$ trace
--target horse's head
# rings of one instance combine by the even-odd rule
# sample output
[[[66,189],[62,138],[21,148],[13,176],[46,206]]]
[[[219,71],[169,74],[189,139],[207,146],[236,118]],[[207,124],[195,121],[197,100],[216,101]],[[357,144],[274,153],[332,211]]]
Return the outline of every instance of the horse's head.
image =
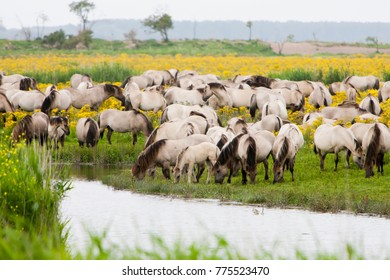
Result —
[[[69,121],[67,117],[61,117],[62,121],[62,127],[66,135],[69,135],[70,134]]]
[[[120,105],[125,106],[125,95],[124,97],[123,92],[121,88],[115,85],[110,85],[113,89],[111,90],[112,94],[112,96],[113,96],[117,99],[121,101],[123,103]]]
[[[222,165],[218,162],[214,165],[213,170],[213,171],[215,175],[215,183],[219,183],[222,184],[224,180],[224,179],[227,175],[229,170],[227,165]]]
[[[273,168],[274,178],[273,183],[277,183],[282,182],[284,181],[283,174],[283,164],[279,162],[276,161],[273,166]]]
[[[178,183],[180,181],[181,173],[181,169],[177,166],[175,166],[173,170],[174,180],[175,178],[175,183]]]
[[[132,173],[134,177],[138,180],[140,180],[144,179],[145,175],[145,174],[144,170],[143,172],[139,163],[135,163],[132,167]]]

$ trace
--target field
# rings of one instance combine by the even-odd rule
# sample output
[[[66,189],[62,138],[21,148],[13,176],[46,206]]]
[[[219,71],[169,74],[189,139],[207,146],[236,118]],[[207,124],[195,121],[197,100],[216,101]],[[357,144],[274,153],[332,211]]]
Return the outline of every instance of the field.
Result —
[[[281,208],[297,207],[323,212],[334,212],[345,211],[390,217],[390,191],[388,181],[390,172],[387,158],[383,177],[377,174],[371,179],[364,178],[364,171],[353,164],[350,170],[346,168],[342,156],[337,173],[333,171],[333,155],[328,155],[325,164],[325,170],[320,173],[318,157],[313,153],[313,134],[318,122],[314,127],[302,130],[305,137],[305,144],[298,154],[296,164],[296,182],[291,182],[290,173],[285,173],[285,183],[275,184],[263,179],[264,172],[263,166],[259,166],[256,184],[241,185],[239,177],[234,178],[231,184],[205,184],[205,174],[201,179],[201,183],[189,185],[185,183],[174,184],[164,179],[159,171],[155,180],[148,178],[142,181],[135,181],[130,172],[130,168],[143,148],[144,138],[141,134],[138,143],[132,147],[130,136],[113,133],[113,144],[109,145],[104,137],[94,149],[79,148],[75,135],[75,124],[80,117],[97,117],[98,112],[94,112],[87,106],[80,110],[72,109],[67,112],[58,112],[70,118],[71,135],[66,139],[65,148],[52,152],[50,159],[37,159],[33,148],[10,149],[8,137],[16,123],[11,115],[3,113],[0,119],[1,131],[1,156],[9,159],[4,163],[14,168],[16,173],[26,167],[26,173],[15,179],[15,186],[20,186],[20,182],[43,172],[39,167],[29,168],[31,162],[23,162],[24,158],[35,158],[34,164],[38,165],[44,162],[114,165],[121,169],[121,176],[103,176],[103,182],[122,189],[128,189],[142,193],[157,194],[190,198],[214,198],[226,201],[235,201]],[[52,82],[60,88],[70,85],[68,81],[73,72],[89,73],[95,82],[111,82],[117,85],[129,75],[139,74],[148,69],[194,69],[202,73],[212,73],[218,75],[223,79],[233,78],[236,74],[256,74],[293,80],[320,80],[327,84],[341,80],[350,74],[363,75],[376,75],[383,81],[390,80],[390,55],[381,54],[373,55],[353,55],[344,57],[268,56],[256,56],[254,52],[242,56],[239,49],[229,54],[206,55],[199,53],[161,55],[119,53],[113,50],[112,53],[101,53],[87,52],[79,54],[70,52],[56,51],[29,54],[21,51],[15,55],[7,54],[0,59],[0,70],[9,73],[19,73],[36,78],[42,91]],[[0,194],[2,211],[2,225],[10,226],[9,238],[29,240],[34,239],[37,247],[40,242],[55,240],[51,247],[55,253],[46,255],[47,251],[24,257],[35,258],[71,258],[66,252],[60,236],[53,236],[48,220],[54,219],[53,227],[62,228],[62,224],[58,222],[56,210],[65,185],[58,185],[58,191],[55,198],[47,198],[51,194],[44,194],[54,208],[43,210],[51,213],[47,221],[43,214],[39,214],[40,220],[36,221],[34,216],[26,223],[33,228],[39,227],[46,233],[47,240],[41,241],[41,230],[35,235],[21,237],[15,233],[26,227],[25,220],[20,223],[14,221],[16,209],[22,207],[14,203],[18,198],[16,191],[6,185],[13,180],[11,174],[6,178],[1,177]],[[247,108],[223,108],[218,111],[224,125],[229,118],[236,116],[242,117],[251,122]],[[390,102],[381,105],[383,110],[380,120],[390,126]],[[3,242],[0,246],[0,254],[6,258],[24,258],[8,252],[12,249]],[[48,189],[48,183],[54,179],[52,174],[40,176],[34,188],[44,185]],[[122,109],[116,99],[108,99],[98,111],[110,108]],[[79,258],[110,258],[109,253],[95,254],[91,251],[89,256],[80,254]],[[303,114],[289,112],[289,119],[297,124],[301,124]],[[156,128],[158,124],[161,113],[146,112]],[[333,106],[345,99],[345,93],[339,92],[334,98]],[[358,102],[368,94],[377,95],[377,90],[370,90],[358,98]],[[19,121],[27,112],[15,112],[15,116]],[[8,199],[5,193],[14,193],[15,199]],[[306,105],[306,113],[315,110],[312,106]],[[33,212],[28,210],[17,214],[23,216]],[[26,151],[30,156],[23,156],[20,151]],[[176,254],[184,254],[185,249],[181,250]],[[95,245],[99,247],[98,238]],[[33,204],[29,209],[35,209]],[[35,198],[40,196],[34,193]]]

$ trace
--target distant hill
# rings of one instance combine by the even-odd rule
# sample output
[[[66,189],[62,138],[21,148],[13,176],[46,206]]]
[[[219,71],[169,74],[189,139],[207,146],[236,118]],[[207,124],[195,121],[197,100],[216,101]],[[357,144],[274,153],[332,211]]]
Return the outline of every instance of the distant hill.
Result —
[[[369,23],[347,22],[299,22],[295,21],[283,22],[259,21],[253,21],[252,30],[252,38],[272,42],[283,40],[290,34],[294,35],[294,40],[299,41],[316,40],[330,42],[365,42],[366,36],[374,36],[378,38],[381,43],[390,43],[390,23]],[[246,40],[249,36],[249,30],[246,26],[245,22],[239,21],[174,21],[174,29],[170,30],[168,34],[170,39],[213,39]],[[133,29],[137,32],[137,39],[143,40],[150,39],[160,39],[159,33],[152,33],[143,26],[139,20],[114,19],[110,20],[98,20],[93,22],[91,26],[94,33],[94,37],[109,40],[124,40],[123,34],[128,32]],[[0,38],[3,39],[21,40],[25,38],[21,30],[15,29],[6,29],[0,26]],[[64,30],[66,34],[76,34],[80,27],[73,25],[67,25],[63,26],[57,26],[45,27],[45,35],[60,29]],[[32,38],[34,38],[36,27],[31,27]]]

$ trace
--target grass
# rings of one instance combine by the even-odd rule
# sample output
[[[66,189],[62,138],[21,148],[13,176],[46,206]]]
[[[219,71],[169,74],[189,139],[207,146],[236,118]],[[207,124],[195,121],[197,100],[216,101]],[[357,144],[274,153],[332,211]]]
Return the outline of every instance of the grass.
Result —
[[[195,56],[199,56],[208,55],[212,56],[235,55],[253,55],[270,56],[275,54],[267,43],[257,40],[248,41],[234,40],[179,40],[164,42],[153,40],[138,41],[135,48],[128,48],[125,42],[121,41],[108,41],[100,39],[93,39],[90,48],[86,50],[61,50],[44,48],[38,41],[12,41],[2,39],[0,42],[0,49],[2,49],[2,56],[16,56],[30,54],[37,55],[51,53],[56,54],[85,54],[92,55],[97,53],[111,55],[124,53],[130,55],[142,54],[155,55],[174,55],[179,54]]]

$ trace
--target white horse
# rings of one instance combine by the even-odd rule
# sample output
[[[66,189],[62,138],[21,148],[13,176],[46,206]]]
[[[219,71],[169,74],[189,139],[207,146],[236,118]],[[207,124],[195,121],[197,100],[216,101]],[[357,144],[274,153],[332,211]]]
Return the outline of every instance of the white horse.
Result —
[[[68,88],[64,89],[69,92],[72,97],[72,106],[80,110],[86,104],[90,105],[91,109],[97,111],[100,105],[106,100],[111,97],[114,97],[122,102],[122,106],[126,105],[125,104],[125,98],[123,94],[121,89],[117,86],[110,84],[101,84],[95,86],[91,88],[79,90],[78,89]]]
[[[376,98],[376,97],[369,94],[360,102],[359,106],[360,108],[365,110],[375,115],[379,116],[382,110],[381,109],[380,104],[378,98]]]
[[[92,78],[87,74],[82,74],[76,73],[72,75],[70,79],[70,84],[72,88],[77,89],[79,87],[80,83],[84,82],[88,82],[92,84]]]
[[[332,98],[330,94],[321,87],[315,87],[311,94],[310,95],[308,100],[309,104],[313,105],[314,107],[318,109],[319,108],[322,106],[330,106],[332,102]]]
[[[304,139],[302,134],[297,125],[293,124],[284,124],[281,128],[278,134],[275,139],[272,150],[274,161],[273,169],[274,177],[273,183],[284,181],[283,177],[284,169],[287,168],[291,173],[293,182],[295,179],[294,174],[294,170],[295,160],[297,153],[304,143]]]
[[[187,147],[199,144],[203,142],[208,142],[213,143],[210,137],[205,135],[199,134],[194,134],[182,139],[177,139],[171,140],[163,139],[156,142],[149,146],[143,151],[139,155],[135,163],[132,167],[132,173],[135,178],[139,180],[144,178],[148,169],[153,169],[157,166],[162,167],[162,173],[166,179],[170,179],[170,166],[175,166],[178,154]]]
[[[140,89],[144,89],[146,88],[154,85],[152,77],[146,75],[143,75],[139,76],[129,76],[124,80],[120,86],[121,88],[125,88],[127,83],[132,83],[130,82],[137,84]]]
[[[390,97],[390,83],[388,82],[385,83],[389,83],[389,85],[387,86],[384,85],[383,87],[379,89],[378,94],[378,100],[381,102],[385,103],[387,99],[389,99]]]
[[[144,111],[152,111],[156,113],[160,110],[164,110],[167,105],[166,101],[162,94],[164,88],[161,86],[155,86],[146,88],[144,92],[138,89],[130,89],[126,86],[124,91],[125,101],[125,106],[126,110],[131,109],[140,109]],[[126,85],[130,85],[129,83]]]
[[[210,136],[213,141],[218,147],[220,149],[228,142],[232,140],[236,135],[235,133],[230,126],[225,127],[215,126],[210,128],[209,128],[206,134],[206,135]]]
[[[269,114],[271,115],[264,116],[261,121],[254,123],[248,127],[248,131],[251,132],[255,132],[263,130],[266,130],[272,132],[278,132],[283,124],[283,121],[279,116],[274,114]]]
[[[227,126],[232,129],[235,134],[238,135],[238,134],[243,132],[247,127],[248,125],[244,119],[237,117],[233,117],[227,121]]]
[[[267,103],[276,100],[280,100],[284,105],[287,109],[286,103],[280,90],[278,89],[269,89],[264,87],[260,87],[256,89],[256,94],[251,97],[250,106],[249,108],[251,117],[254,118],[256,114],[256,110],[259,109],[260,113],[259,119],[261,119],[262,115],[261,116],[263,106]]]
[[[0,90],[0,112],[14,112],[15,110],[13,106],[7,97],[3,92],[4,91]]]
[[[43,112],[47,114],[49,114],[51,110],[55,109],[56,108],[59,110],[67,110],[71,107],[72,103],[72,97],[68,90],[63,90],[57,91],[59,90],[54,89],[47,95],[42,103],[41,110]]]
[[[79,146],[83,147],[85,145],[88,147],[92,147],[96,146],[99,140],[99,128],[98,123],[94,120],[90,118],[80,118],[77,123],[76,128],[76,136],[78,140]]]
[[[270,114],[274,114],[279,116],[282,120],[288,120],[288,115],[286,107],[284,103],[280,100],[275,100],[265,103],[262,109],[262,117],[266,116]]]
[[[335,107],[326,107],[321,110],[321,115],[325,118],[337,120],[342,120],[346,122],[350,122],[354,120],[356,117],[370,113],[363,109],[359,108],[359,104],[352,102],[344,102]],[[378,116],[376,116],[371,114],[374,118]]]
[[[215,110],[210,107],[205,105],[201,106],[199,105],[189,106],[181,104],[172,104],[167,106],[165,110],[163,111],[160,122],[161,124],[168,121],[177,120],[181,120],[190,116],[192,112],[196,112],[201,114],[205,116],[211,128],[213,126],[218,126],[222,125],[220,120]]]
[[[171,87],[165,92],[164,97],[168,105],[176,103],[187,105],[204,105],[208,99],[212,96],[213,92],[210,90],[210,86],[206,84],[193,90],[189,90],[177,87]]]
[[[163,139],[181,139],[193,134],[205,134],[208,128],[208,124],[206,119],[200,116],[190,116],[182,120],[176,120],[168,122],[163,123],[158,127],[154,129],[148,138],[145,142],[145,148],[157,141]]]
[[[356,100],[357,96],[361,96],[357,89],[351,84],[347,84],[346,87],[346,99],[347,101],[356,102]]]
[[[43,92],[36,90],[32,90],[30,91],[17,91],[10,99],[10,101],[13,105],[15,109],[21,108],[22,109],[26,111],[32,112],[36,109],[40,109],[46,96]]]
[[[171,85],[175,83],[175,78],[170,71],[166,70],[148,70],[143,73],[144,76],[148,76],[152,78],[153,80],[153,84],[156,85]]]
[[[350,76],[344,79],[342,83],[342,84],[346,85],[349,84],[353,85],[354,88],[359,91],[365,91],[368,89],[379,89],[380,83],[378,78],[370,75],[371,76]],[[343,89],[342,86],[341,89]]]
[[[187,169],[187,181],[189,185],[192,181],[192,178],[195,178],[194,167],[195,164],[202,165],[206,164],[208,169],[208,173],[207,177],[206,184],[210,184],[212,169],[220,153],[220,150],[214,143],[204,142],[199,144],[185,148],[177,157],[176,164],[173,170],[175,181],[176,183],[179,182],[181,176]]]
[[[390,151],[390,131],[386,125],[379,123],[375,123],[372,127],[368,129],[364,136],[362,144],[363,152],[365,158],[364,163],[364,167],[366,174],[366,178],[374,176],[374,172],[373,169],[374,165],[377,165],[378,171],[383,174],[384,156],[386,152]]]
[[[362,165],[362,151],[361,146],[359,142],[356,138],[351,130],[343,127],[339,125],[333,126],[329,124],[324,124],[319,126],[316,130],[314,134],[314,152],[319,155],[320,161],[320,169],[324,171],[324,162],[325,158],[328,153],[335,153],[334,159],[335,163],[334,171],[336,171],[339,159],[338,153],[341,151],[346,151],[346,159],[347,167],[350,168],[349,158],[351,153],[353,154],[357,164],[361,167]]]
[[[153,126],[149,118],[138,110],[122,111],[115,109],[107,109],[100,113],[98,117],[98,123],[100,130],[100,135],[101,139],[104,135],[104,132],[106,128],[108,129],[107,136],[108,143],[111,144],[111,136],[114,131],[122,133],[131,132],[133,137],[132,144],[135,145],[137,141],[137,132],[142,131],[147,138],[153,131]]]

